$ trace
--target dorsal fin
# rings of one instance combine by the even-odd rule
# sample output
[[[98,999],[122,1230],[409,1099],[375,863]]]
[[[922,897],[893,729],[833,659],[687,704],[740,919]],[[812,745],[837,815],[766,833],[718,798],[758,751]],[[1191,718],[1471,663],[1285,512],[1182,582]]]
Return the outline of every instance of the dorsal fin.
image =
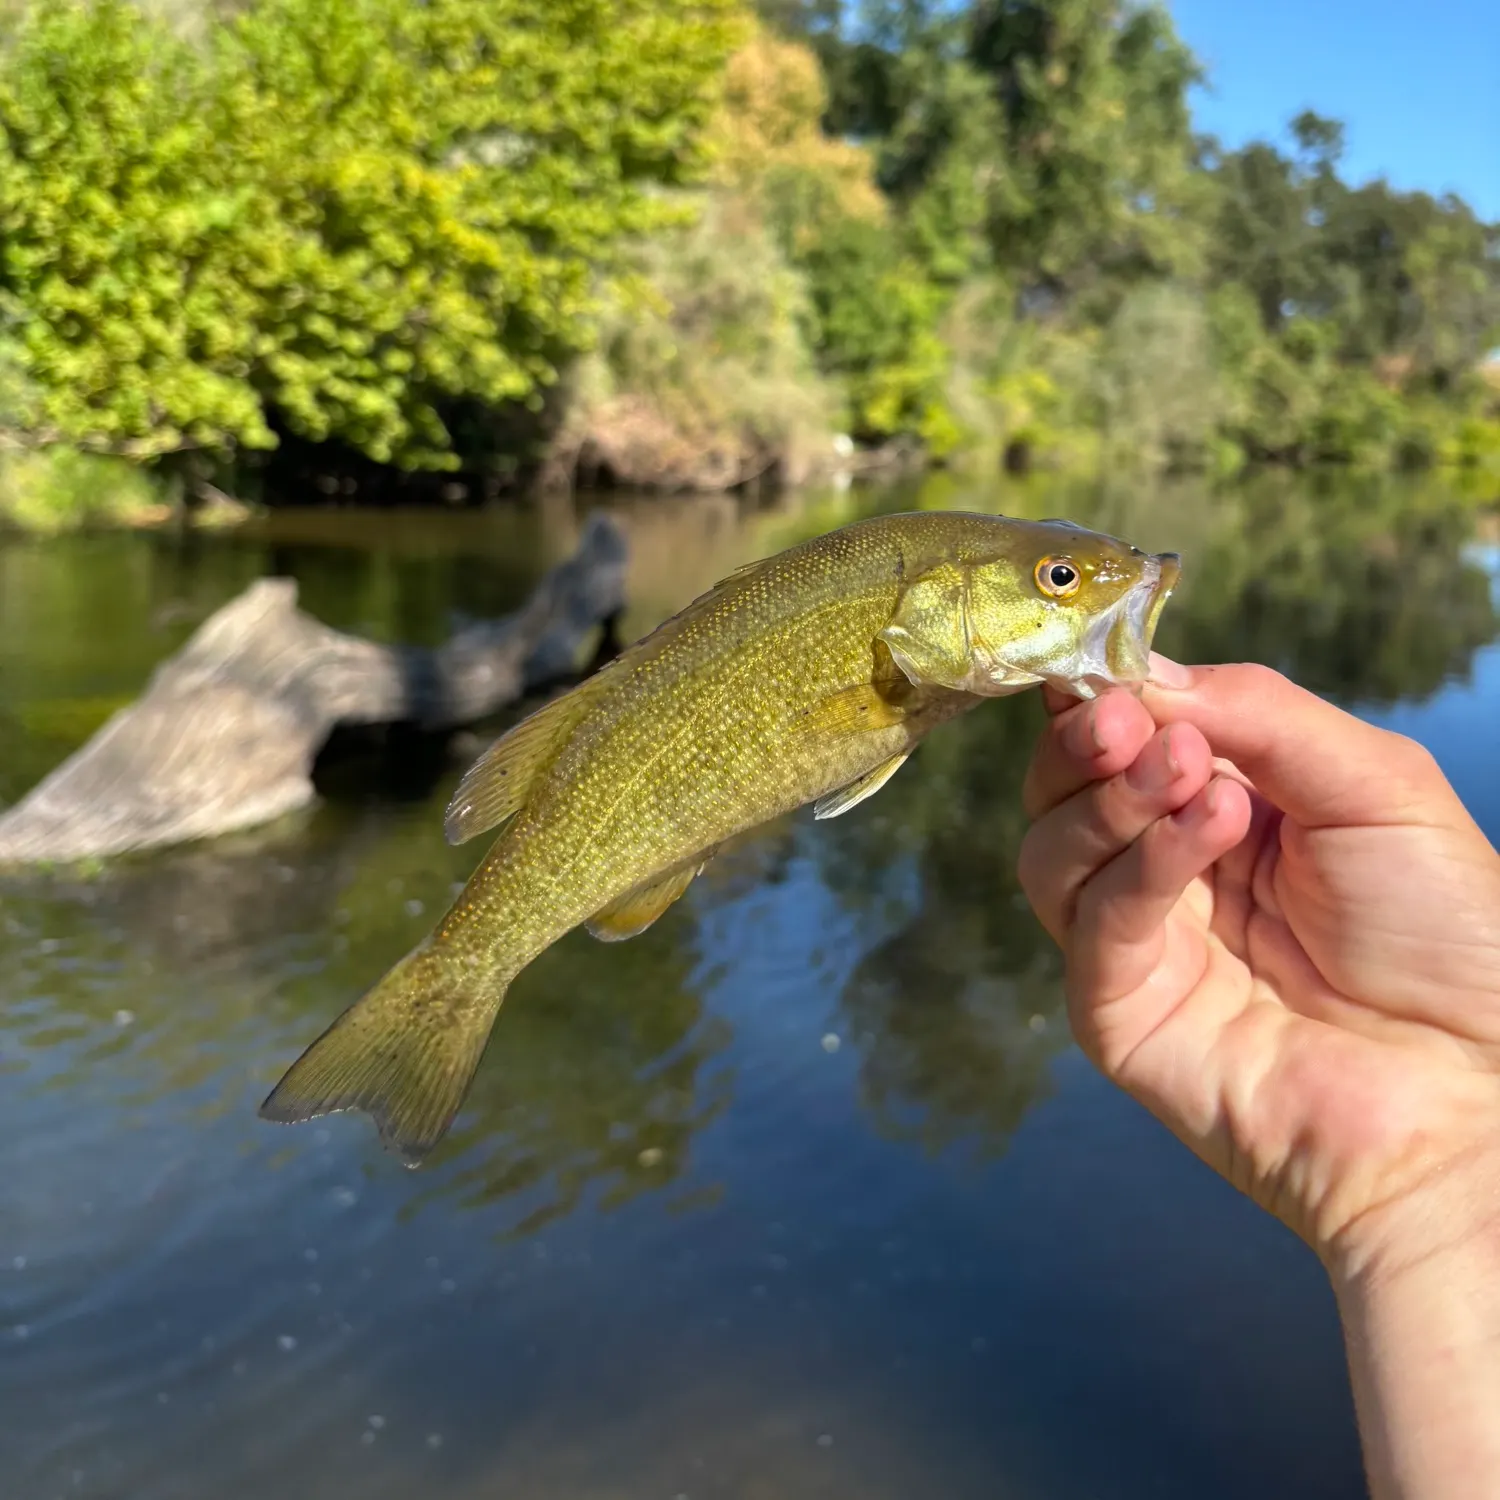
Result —
[[[765,569],[783,554],[773,553],[739,565],[721,578],[701,597],[706,599],[727,588],[747,580]]]
[[[632,644],[592,677],[520,722],[493,744],[465,774],[445,813],[445,835],[450,843],[458,844],[501,825],[524,805],[539,772],[550,766],[605,684],[613,684],[649,650],[656,647],[708,603],[745,582],[777,560],[774,556],[755,560],[738,567],[642,639]]]
[[[628,647],[602,670],[609,673],[627,667],[650,649],[662,645],[719,599],[743,586],[781,560],[785,554],[775,554],[743,564],[731,571]]]
[[[476,760],[461,780],[445,813],[444,829],[448,843],[459,844],[503,823],[524,805],[539,772],[551,764],[586,710],[592,679],[547,704],[510,729]]]

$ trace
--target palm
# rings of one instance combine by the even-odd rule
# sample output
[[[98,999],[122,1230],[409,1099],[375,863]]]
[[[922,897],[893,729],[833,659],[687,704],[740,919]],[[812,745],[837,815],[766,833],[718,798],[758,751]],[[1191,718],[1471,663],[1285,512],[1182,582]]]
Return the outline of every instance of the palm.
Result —
[[[1052,698],[1053,719],[1035,754],[1023,795],[1034,821],[1021,850],[1021,878],[1038,916],[1065,949],[1070,1012],[1076,1035],[1095,1060],[1213,1165],[1321,1249],[1353,1263],[1380,1246],[1383,1206],[1431,1187],[1456,1160],[1477,1160],[1500,1134],[1500,859],[1424,750],[1335,709],[1262,667],[1177,668],[1172,690],[1107,694],[1090,706]]]
[[[1493,952],[1477,951],[1468,966],[1455,962],[1454,919],[1480,902],[1500,903],[1492,864],[1474,858],[1473,842],[1440,826],[1380,826],[1304,829],[1252,797],[1252,820],[1246,836],[1187,886],[1162,929],[1157,960],[1137,987],[1096,1012],[1101,1049],[1123,1082],[1149,1098],[1172,1098],[1195,1146],[1242,1188],[1321,1244],[1330,1243],[1412,1166],[1413,1120],[1432,1120],[1500,1063],[1500,978]],[[1207,1060],[1184,1098],[1179,1072],[1185,1055]],[[1337,1184],[1337,1190],[1309,1194],[1309,1184]]]

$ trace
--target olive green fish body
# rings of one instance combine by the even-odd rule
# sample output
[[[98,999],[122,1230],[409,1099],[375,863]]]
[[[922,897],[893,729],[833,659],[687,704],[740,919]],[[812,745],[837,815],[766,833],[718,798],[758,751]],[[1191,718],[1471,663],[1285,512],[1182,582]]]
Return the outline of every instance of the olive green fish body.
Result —
[[[602,938],[632,937],[675,900],[722,841],[812,801],[838,812],[876,789],[928,732],[981,700],[1044,680],[1074,681],[1058,625],[1067,603],[1041,592],[1032,577],[1049,557],[1085,572],[1076,542],[1109,543],[1097,609],[1072,621],[1073,666],[1086,654],[1095,678],[1113,671],[1098,623],[1149,632],[1166,591],[1142,554],[1064,523],[1026,523],[988,516],[935,512],[862,521],[740,570],[588,680],[504,736],[465,776],[448,814],[449,837],[464,838],[503,824],[501,835],[431,936],[302,1055],[261,1109],[271,1119],[298,1120],[348,1107],[370,1111],[387,1142],[414,1162],[444,1133],[472,1076],[507,984],[531,959],[581,922]],[[1017,643],[1043,638],[1047,661],[1032,660]]]
[[[848,784],[919,740],[935,724],[980,700],[947,690],[909,691],[910,707],[896,723],[865,731],[827,734],[802,727],[808,713],[841,692],[871,683],[876,663],[875,636],[894,611],[899,588],[896,537],[879,532],[822,553],[794,552],[732,580],[651,637],[597,681],[585,716],[474,877],[438,939],[457,943],[472,923],[497,956],[496,968],[514,973],[547,945],[650,875],[691,859],[726,839]]]

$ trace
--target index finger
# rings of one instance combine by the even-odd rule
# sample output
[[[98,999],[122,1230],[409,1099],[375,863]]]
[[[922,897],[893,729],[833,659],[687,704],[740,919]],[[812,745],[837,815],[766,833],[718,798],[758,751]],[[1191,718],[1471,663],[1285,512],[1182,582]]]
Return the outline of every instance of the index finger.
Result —
[[[1205,735],[1216,754],[1232,760],[1272,802],[1306,827],[1420,821],[1432,815],[1435,797],[1452,802],[1449,811],[1463,811],[1429,754],[1412,740],[1357,719],[1264,665],[1242,664],[1187,668],[1158,659],[1145,695],[1152,717],[1161,724],[1191,723]]]
[[[1088,785],[1112,777],[1133,763],[1157,728],[1149,712],[1134,695],[1124,690],[1107,692],[1096,699],[1082,702],[1071,700],[1071,706],[1050,718],[1036,746],[1023,786],[1022,801],[1028,817],[1035,820]]]

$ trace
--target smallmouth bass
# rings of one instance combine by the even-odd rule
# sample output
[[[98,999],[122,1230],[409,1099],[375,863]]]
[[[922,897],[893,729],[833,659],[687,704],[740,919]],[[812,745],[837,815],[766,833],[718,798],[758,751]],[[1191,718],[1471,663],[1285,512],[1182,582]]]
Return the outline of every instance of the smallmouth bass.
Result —
[[[1033,522],[964,512],[923,512],[867,518],[741,568],[596,673],[509,730],[466,773],[448,809],[444,828],[454,844],[499,828],[498,839],[433,932],[309,1046],[260,1107],[263,1118],[290,1123],[353,1108],[370,1114],[385,1144],[413,1166],[446,1134],[476,1070],[509,983],[532,959],[577,925],[613,942],[640,934],[681,896],[724,840],[813,801],[817,818],[836,817],[878,791],[931,730],[983,701],[1047,682],[1079,697],[1146,680],[1150,639],[1181,568],[1176,554],[1152,554],[1066,521]]]

